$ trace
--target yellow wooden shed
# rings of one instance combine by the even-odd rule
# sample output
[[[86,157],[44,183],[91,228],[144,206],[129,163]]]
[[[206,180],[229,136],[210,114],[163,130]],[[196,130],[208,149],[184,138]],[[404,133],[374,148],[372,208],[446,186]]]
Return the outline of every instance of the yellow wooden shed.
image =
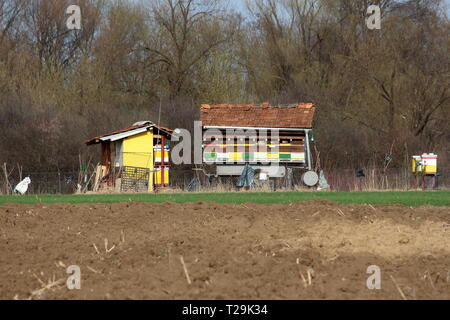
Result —
[[[142,121],[136,123],[132,126],[93,138],[85,142],[88,145],[100,144],[102,147],[102,156],[101,165],[98,170],[97,176],[98,183],[94,185],[93,190],[97,191],[102,188],[109,188],[121,192],[152,192],[156,189],[163,188],[169,186],[170,180],[170,150],[169,143],[173,130],[162,126],[157,125],[150,121]]]

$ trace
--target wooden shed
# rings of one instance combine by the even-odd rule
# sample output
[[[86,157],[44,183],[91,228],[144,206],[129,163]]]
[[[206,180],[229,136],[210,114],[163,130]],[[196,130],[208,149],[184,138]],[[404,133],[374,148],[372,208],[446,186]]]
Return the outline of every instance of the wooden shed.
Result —
[[[170,150],[169,143],[173,130],[162,126],[157,125],[148,120],[136,123],[132,126],[109,133],[98,136],[86,141],[87,145],[100,144],[102,156],[101,165],[98,169],[97,178],[98,183],[94,186],[94,191],[106,187],[113,188],[117,191],[122,192],[151,192],[159,188],[163,188],[169,185],[170,180]]]

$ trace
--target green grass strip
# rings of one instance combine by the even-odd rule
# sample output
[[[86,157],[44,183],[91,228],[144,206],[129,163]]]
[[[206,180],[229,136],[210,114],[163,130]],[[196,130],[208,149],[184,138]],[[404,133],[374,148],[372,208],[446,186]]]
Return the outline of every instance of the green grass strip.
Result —
[[[7,203],[29,204],[40,203],[69,203],[73,204],[84,203],[103,203],[126,202],[148,202],[153,203],[170,202],[181,203],[201,201],[223,203],[239,204],[244,203],[277,204],[281,204],[292,203],[311,200],[328,200],[343,204],[401,204],[409,206],[420,206],[424,205],[439,206],[450,206],[450,191],[427,191],[423,192],[419,191],[406,192],[396,191],[388,191],[386,192],[289,192],[255,193],[248,192],[236,193],[191,193],[169,194],[107,194],[85,195],[32,195],[20,196],[16,195],[6,196],[0,196],[0,205]]]

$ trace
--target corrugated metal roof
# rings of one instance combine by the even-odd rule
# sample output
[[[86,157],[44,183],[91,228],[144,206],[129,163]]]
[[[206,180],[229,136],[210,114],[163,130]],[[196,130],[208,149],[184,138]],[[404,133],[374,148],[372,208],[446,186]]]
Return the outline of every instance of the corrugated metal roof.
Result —
[[[308,129],[312,128],[316,109],[314,104],[310,103],[301,103],[285,106],[271,106],[267,102],[260,105],[249,104],[245,105],[227,105],[229,104],[214,105],[202,104],[200,111],[200,118],[204,126],[217,127],[256,127],[279,128],[301,128]]]
[[[145,129],[147,130],[151,128],[155,128],[164,133],[170,136],[173,132],[173,130],[165,127],[156,125],[150,122],[146,122],[139,125],[135,125],[130,127],[114,131],[110,133],[101,135],[85,141],[85,145],[89,145],[101,143],[102,141],[113,140],[118,140],[122,137],[123,138],[133,135],[138,134],[144,132],[138,129]],[[125,133],[130,133],[128,135]]]
[[[101,141],[111,141],[111,142],[119,140],[142,133],[146,132],[148,129],[148,127],[143,127],[141,128],[135,129],[133,130],[115,134],[100,138]]]

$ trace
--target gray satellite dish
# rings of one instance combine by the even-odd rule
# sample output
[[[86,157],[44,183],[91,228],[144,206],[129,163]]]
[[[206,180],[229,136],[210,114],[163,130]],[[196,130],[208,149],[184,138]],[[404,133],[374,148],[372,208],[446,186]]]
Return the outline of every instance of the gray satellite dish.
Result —
[[[319,181],[319,177],[316,172],[312,171],[307,171],[309,172],[304,173],[302,177],[302,180],[304,184],[311,187],[316,185]]]

